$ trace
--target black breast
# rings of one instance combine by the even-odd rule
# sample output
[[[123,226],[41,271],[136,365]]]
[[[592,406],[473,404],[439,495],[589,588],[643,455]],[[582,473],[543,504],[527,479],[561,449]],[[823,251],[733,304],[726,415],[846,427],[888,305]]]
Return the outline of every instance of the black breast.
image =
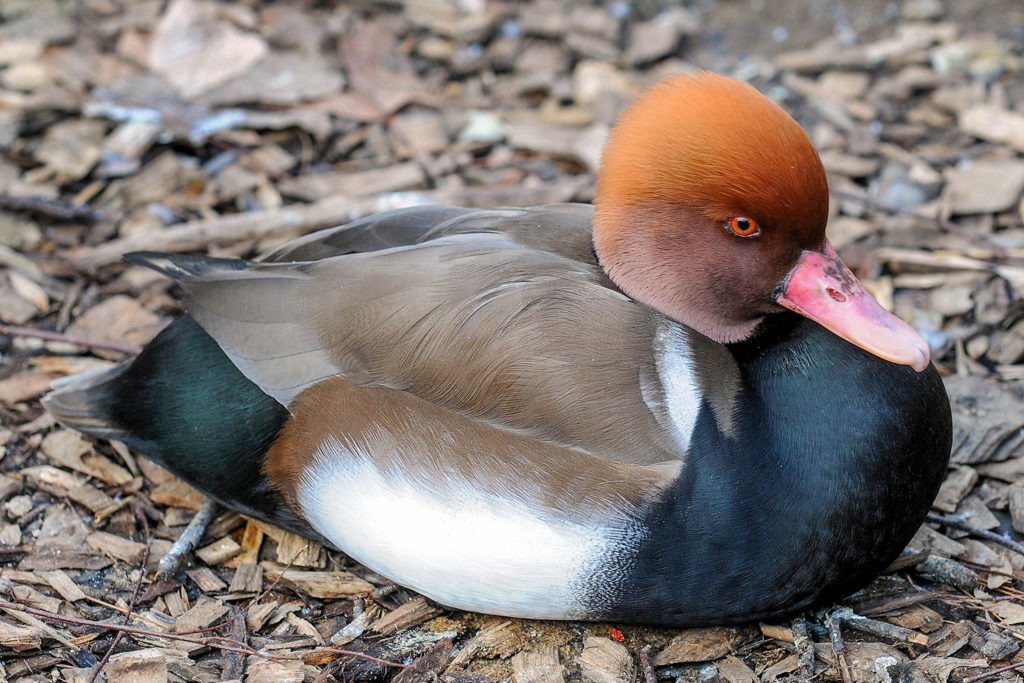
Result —
[[[735,439],[720,434],[707,406],[702,410],[681,477],[664,498],[650,509],[644,522],[651,533],[634,557],[607,613],[637,621],[679,624],[740,622],[776,617],[843,596],[864,586],[896,557],[922,523],[944,475],[950,454],[951,422],[949,403],[940,378],[933,367],[922,373],[878,359],[802,318],[780,313],[755,340],[731,348],[745,377]]]

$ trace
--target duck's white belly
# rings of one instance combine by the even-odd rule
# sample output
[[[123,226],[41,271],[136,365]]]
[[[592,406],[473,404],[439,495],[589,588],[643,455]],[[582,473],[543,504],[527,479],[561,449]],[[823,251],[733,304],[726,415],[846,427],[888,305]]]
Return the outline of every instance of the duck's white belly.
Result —
[[[417,479],[416,473],[406,472],[400,478],[381,471],[370,457],[349,448],[330,436],[321,445],[316,458],[304,472],[298,490],[298,502],[306,518],[315,529],[360,563],[445,605],[461,609],[532,618],[580,618],[586,615],[588,594],[597,583],[609,556],[622,556],[620,551],[636,542],[639,532],[581,520],[577,514],[556,515],[514,495],[500,495],[471,486],[456,477]]]

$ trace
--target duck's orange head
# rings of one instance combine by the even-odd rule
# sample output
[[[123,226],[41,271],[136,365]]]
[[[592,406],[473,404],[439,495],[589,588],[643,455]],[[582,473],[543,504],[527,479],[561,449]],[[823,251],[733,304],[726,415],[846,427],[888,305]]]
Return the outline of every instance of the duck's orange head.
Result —
[[[707,72],[691,76],[673,76],[648,90],[621,116],[605,147],[595,200],[594,246],[603,267],[624,293],[722,343],[749,338],[765,316],[787,307],[817,321],[834,332],[883,358],[923,369],[928,363],[927,345],[913,329],[878,306],[824,240],[829,205],[827,179],[821,160],[803,129],[779,107],[748,84]]]

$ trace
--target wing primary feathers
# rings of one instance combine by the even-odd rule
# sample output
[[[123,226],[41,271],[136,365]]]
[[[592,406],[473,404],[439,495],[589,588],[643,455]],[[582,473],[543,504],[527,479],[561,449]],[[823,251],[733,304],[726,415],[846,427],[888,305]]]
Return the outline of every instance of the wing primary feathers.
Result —
[[[235,271],[244,270],[249,267],[249,263],[243,260],[219,258],[197,255],[139,251],[129,253],[124,255],[124,260],[135,265],[143,266],[156,271],[178,282],[201,276],[215,270],[228,270]]]

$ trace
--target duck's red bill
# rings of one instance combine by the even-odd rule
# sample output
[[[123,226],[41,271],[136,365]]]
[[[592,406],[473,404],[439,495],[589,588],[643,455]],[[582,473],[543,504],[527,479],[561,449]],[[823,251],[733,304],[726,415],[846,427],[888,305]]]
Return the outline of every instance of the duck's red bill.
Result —
[[[928,366],[930,358],[929,347],[921,335],[912,327],[886,310],[872,297],[826,241],[823,252],[805,251],[785,279],[781,293],[776,298],[777,303],[818,323],[840,337],[883,359],[922,371]]]

